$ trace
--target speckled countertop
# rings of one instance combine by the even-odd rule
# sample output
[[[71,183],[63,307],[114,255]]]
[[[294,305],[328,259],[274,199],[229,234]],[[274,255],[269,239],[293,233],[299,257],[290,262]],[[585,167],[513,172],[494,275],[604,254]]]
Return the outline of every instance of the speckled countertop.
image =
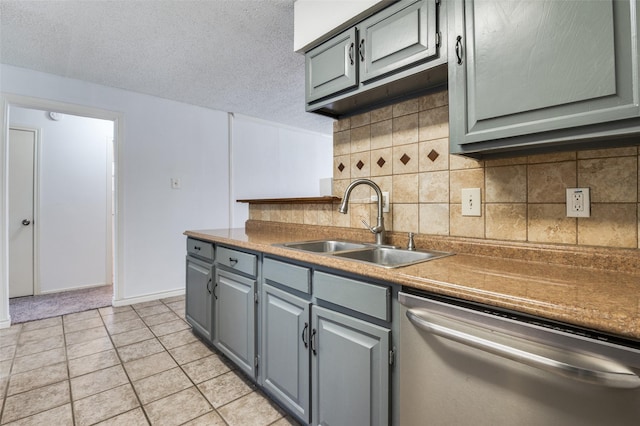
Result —
[[[509,259],[503,257],[460,253],[456,255],[401,268],[389,269],[325,255],[293,250],[272,245],[278,243],[310,240],[328,237],[298,230],[242,229],[201,230],[184,232],[188,236],[285,257],[349,272],[398,284],[536,315],[614,334],[640,341],[640,275],[635,271],[627,272],[562,265],[541,261]],[[342,234],[332,238],[345,238]]]

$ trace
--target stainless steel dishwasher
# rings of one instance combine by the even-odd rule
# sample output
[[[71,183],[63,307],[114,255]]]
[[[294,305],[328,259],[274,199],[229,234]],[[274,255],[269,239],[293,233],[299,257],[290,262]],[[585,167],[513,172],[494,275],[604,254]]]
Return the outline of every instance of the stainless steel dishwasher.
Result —
[[[411,294],[406,289],[398,294],[402,306],[399,357],[400,381],[400,426],[441,425],[541,426],[596,425],[601,426],[640,425],[640,343],[512,312],[450,298],[419,293]]]

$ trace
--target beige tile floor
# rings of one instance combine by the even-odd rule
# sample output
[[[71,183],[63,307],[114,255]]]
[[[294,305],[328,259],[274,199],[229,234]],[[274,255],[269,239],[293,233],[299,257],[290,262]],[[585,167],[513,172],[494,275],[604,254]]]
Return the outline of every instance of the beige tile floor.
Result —
[[[15,325],[0,331],[0,425],[156,425],[287,425],[296,424],[240,374],[224,358],[194,336],[184,318],[184,296],[121,307],[108,307]]]

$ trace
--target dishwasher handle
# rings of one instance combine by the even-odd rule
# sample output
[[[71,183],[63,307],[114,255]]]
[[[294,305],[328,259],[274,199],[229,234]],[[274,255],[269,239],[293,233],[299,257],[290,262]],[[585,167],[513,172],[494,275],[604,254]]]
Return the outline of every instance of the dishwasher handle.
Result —
[[[611,360],[606,360],[582,354],[574,353],[551,347],[544,347],[546,352],[568,355],[578,362],[568,362],[543,354],[539,354],[487,339],[455,328],[456,323],[465,326],[479,328],[475,323],[473,325],[419,309],[410,309],[405,313],[409,321],[417,327],[432,334],[511,360],[533,367],[579,381],[612,388],[631,389],[640,387],[640,378],[631,370]],[[479,329],[495,336],[507,336],[487,329]],[[593,368],[593,365],[606,364],[606,368]],[[522,339],[507,337],[514,343]],[[582,364],[593,364],[588,366],[580,365],[582,360]],[[432,318],[439,322],[433,322]]]

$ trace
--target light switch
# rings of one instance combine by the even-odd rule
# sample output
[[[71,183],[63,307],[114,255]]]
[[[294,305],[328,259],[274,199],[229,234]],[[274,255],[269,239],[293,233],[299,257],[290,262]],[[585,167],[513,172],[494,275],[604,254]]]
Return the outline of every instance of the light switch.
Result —
[[[480,188],[466,188],[461,190],[462,208],[461,212],[462,216],[481,216],[481,193]]]

